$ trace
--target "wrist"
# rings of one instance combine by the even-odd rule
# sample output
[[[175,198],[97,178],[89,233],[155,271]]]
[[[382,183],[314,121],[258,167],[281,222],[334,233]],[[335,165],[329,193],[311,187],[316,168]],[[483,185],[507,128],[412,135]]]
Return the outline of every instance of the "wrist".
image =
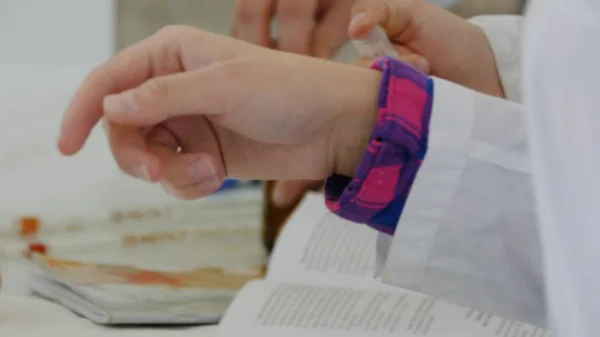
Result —
[[[357,147],[346,153],[341,151],[337,174],[328,178],[325,185],[327,205],[330,210],[343,218],[360,223],[366,223],[376,229],[389,234],[393,233],[418,170],[426,155],[433,94],[433,81],[405,63],[385,56],[371,66],[380,71],[377,99],[376,123],[369,128],[368,147],[363,153],[357,165],[352,155],[357,153]],[[362,141],[362,149],[368,146]]]
[[[368,146],[370,137],[372,133],[377,119],[378,109],[379,90],[382,76],[379,71],[368,69],[357,69],[361,71],[360,81],[353,83],[353,88],[346,93],[352,103],[348,105],[340,113],[332,135],[331,150],[333,161],[333,173],[350,177],[354,176],[357,169]]]

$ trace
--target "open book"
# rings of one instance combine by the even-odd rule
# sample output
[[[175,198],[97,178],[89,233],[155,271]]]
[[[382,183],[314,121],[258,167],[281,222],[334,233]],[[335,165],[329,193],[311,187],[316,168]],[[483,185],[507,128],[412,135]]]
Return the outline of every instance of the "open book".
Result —
[[[36,294],[51,300],[96,323],[108,325],[167,325],[206,324],[218,322],[241,287],[250,280],[263,277],[266,257],[259,233],[260,216],[260,203],[251,196],[247,197],[236,194],[225,202],[171,205],[168,212],[159,213],[134,211],[120,213],[118,221],[100,226],[80,229],[72,233],[47,233],[36,238],[49,245],[49,255],[33,255],[34,272],[28,276],[28,286]],[[125,219],[128,213],[132,215],[130,220]]]
[[[107,325],[126,324],[171,325],[217,323],[240,288],[250,280],[264,277],[264,269],[267,258],[259,234],[261,193],[239,191],[234,193],[224,193],[199,203],[179,203],[143,209],[124,209],[101,216],[70,222],[79,226],[68,228],[69,219],[46,226],[32,238],[9,237],[8,233],[0,233],[0,258],[13,256],[10,265],[17,265],[21,275],[13,272],[8,283],[14,290],[16,283],[26,283],[25,289],[53,301],[94,322]],[[30,263],[20,257],[28,245],[28,238],[48,247],[47,255],[35,255]]]
[[[425,295],[382,284],[373,278],[376,260],[375,249],[377,233],[368,227],[343,220],[330,213],[323,204],[322,196],[309,194],[290,219],[277,242],[266,279],[251,281],[244,287],[230,306],[221,322],[217,333],[217,337],[259,336],[264,337],[299,336],[347,337],[386,336],[403,337],[414,336],[443,337],[546,337],[549,333],[543,329],[502,318],[492,314],[450,304]]]
[[[204,268],[175,272],[149,270],[126,265],[96,264],[56,259],[39,254],[33,256],[33,263],[39,267],[42,273],[30,279],[30,287],[34,293],[63,305],[72,311],[96,323],[113,325],[206,324],[218,322],[239,289],[250,280],[263,277],[263,268],[255,268],[244,270],[230,270],[215,268]]]

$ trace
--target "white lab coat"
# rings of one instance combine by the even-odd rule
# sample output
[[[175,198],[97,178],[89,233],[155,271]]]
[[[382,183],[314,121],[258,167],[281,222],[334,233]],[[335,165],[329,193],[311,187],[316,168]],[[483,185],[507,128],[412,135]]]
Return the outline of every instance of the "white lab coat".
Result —
[[[425,293],[457,303],[495,312],[501,315],[545,326],[545,310],[542,268],[532,191],[530,161],[527,145],[527,134],[521,98],[519,62],[521,18],[513,16],[499,17],[479,17],[472,21],[483,28],[494,50],[502,80],[509,100],[490,97],[440,79],[435,79],[433,107],[428,152],[415,180],[396,231],[382,276],[383,282]]]
[[[592,0],[540,0],[532,5],[525,21],[527,34],[521,32],[521,18],[512,16],[480,17],[472,21],[484,29],[495,54],[502,81],[509,100],[492,98],[436,78],[428,152],[411,191],[394,237],[389,240],[381,237],[379,251],[388,254],[382,272],[383,282],[426,293],[454,302],[494,312],[504,316],[551,328],[558,337],[589,337],[597,335],[600,327],[600,225],[596,225],[600,206],[600,152],[592,144],[599,143],[600,111],[594,104],[600,91],[597,80],[600,76],[600,2]],[[521,39],[524,34],[527,39],[521,56]],[[385,247],[386,241],[391,241],[391,247]]]
[[[536,201],[539,210],[540,232],[546,277],[547,295],[551,327],[557,337],[594,337],[600,334],[600,152],[598,146],[600,142],[600,109],[598,105],[600,92],[600,1],[596,0],[534,0],[527,14],[525,53],[523,59],[524,95],[528,121]]]

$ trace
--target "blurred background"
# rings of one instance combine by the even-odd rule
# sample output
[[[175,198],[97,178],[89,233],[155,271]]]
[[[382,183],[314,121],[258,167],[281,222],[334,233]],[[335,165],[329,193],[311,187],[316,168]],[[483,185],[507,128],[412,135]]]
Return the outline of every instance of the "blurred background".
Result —
[[[120,49],[156,31],[166,25],[177,23],[191,25],[223,34],[229,34],[230,17],[234,4],[234,0],[180,0],[176,1],[160,0],[116,0],[116,48]],[[450,9],[464,17],[470,17],[483,14],[516,14],[521,12],[524,0],[431,0],[429,1]],[[346,47],[341,52],[338,59],[342,61],[351,61],[355,55],[350,48]]]
[[[140,205],[159,204],[169,200],[157,186],[150,186],[121,175],[111,159],[101,130],[97,130],[80,155],[73,158],[63,159],[55,149],[55,140],[61,115],[76,87],[89,71],[116,51],[153,33],[161,27],[170,24],[188,24],[228,35],[233,0],[102,0],[92,1],[70,0],[2,0],[0,7],[0,118],[0,228],[6,224],[6,219],[30,213],[59,218],[65,214],[78,213],[82,214],[127,205],[133,207]],[[522,7],[521,0],[433,0],[466,17],[478,14],[519,13]],[[338,60],[349,61],[355,56],[350,48],[344,48]]]

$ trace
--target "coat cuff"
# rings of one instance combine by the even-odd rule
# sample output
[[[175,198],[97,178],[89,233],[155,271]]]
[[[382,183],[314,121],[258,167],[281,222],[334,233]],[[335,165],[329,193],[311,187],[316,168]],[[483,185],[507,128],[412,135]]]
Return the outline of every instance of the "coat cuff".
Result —
[[[382,232],[393,234],[410,190],[413,181],[426,154],[433,95],[433,81],[417,70],[402,62],[386,56],[373,64],[372,68],[383,72],[379,93],[378,110],[378,118],[370,138],[368,147],[354,177],[335,175],[328,178],[325,183],[326,203],[328,208],[339,216],[357,223],[365,223]]]

